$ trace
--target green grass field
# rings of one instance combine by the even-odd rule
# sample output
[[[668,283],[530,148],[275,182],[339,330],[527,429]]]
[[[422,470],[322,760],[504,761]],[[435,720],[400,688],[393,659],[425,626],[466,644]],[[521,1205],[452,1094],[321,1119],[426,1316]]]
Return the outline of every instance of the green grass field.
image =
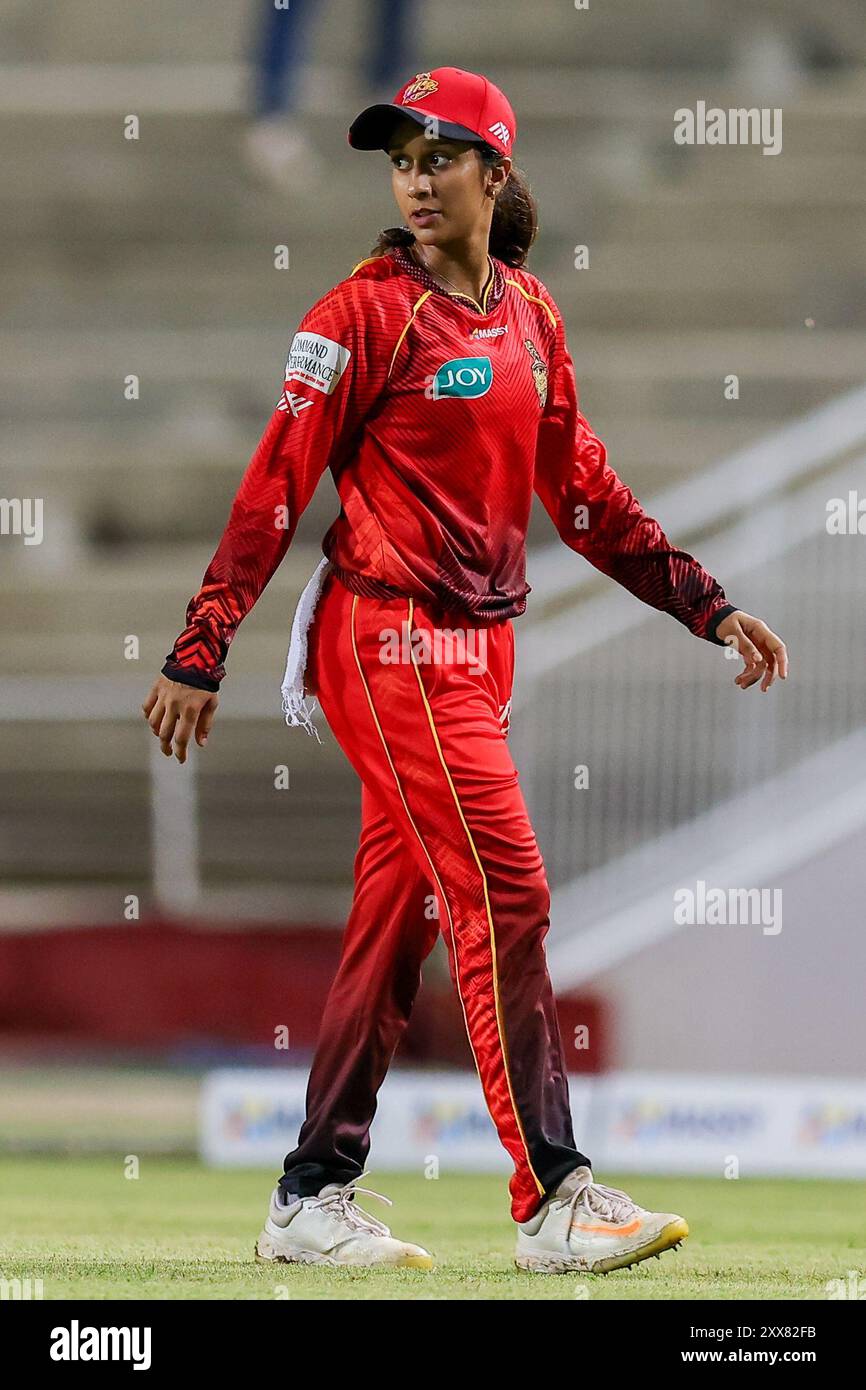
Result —
[[[391,1210],[369,1198],[365,1203],[400,1236],[426,1245],[438,1260],[435,1271],[341,1271],[257,1264],[251,1257],[272,1181],[264,1172],[206,1170],[194,1161],[143,1159],[138,1180],[124,1178],[122,1160],[6,1157],[0,1159],[0,1278],[42,1278],[45,1299],[568,1299],[826,1299],[825,1282],[854,1270],[866,1276],[866,1199],[860,1183],[639,1177],[601,1173],[598,1180],[623,1187],[645,1206],[678,1211],[688,1219],[693,1234],[680,1250],[608,1276],[534,1276],[516,1271],[511,1262],[513,1239],[504,1177],[445,1176],[434,1182],[413,1174],[372,1174],[367,1184],[395,1200]]]

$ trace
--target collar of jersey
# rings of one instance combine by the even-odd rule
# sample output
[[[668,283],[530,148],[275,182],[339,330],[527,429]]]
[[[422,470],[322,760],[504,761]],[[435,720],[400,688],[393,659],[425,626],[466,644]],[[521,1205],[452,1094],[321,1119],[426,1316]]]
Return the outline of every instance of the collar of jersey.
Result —
[[[475,312],[482,315],[487,315],[497,307],[504,292],[505,282],[499,263],[495,258],[489,257],[492,272],[483,291],[481,305],[470,296],[457,292],[448,291],[438,284],[424,267],[418,264],[406,247],[398,246],[393,249],[393,255],[402,268],[426,288],[449,299],[456,300],[470,307]]]

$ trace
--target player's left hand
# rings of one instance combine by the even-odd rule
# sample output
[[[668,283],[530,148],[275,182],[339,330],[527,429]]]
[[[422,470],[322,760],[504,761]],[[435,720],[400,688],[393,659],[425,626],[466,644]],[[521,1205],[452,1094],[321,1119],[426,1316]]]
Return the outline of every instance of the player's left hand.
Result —
[[[734,683],[745,690],[761,679],[761,690],[767,692],[777,675],[784,681],[788,674],[788,659],[785,644],[763,621],[741,610],[737,610],[725,618],[716,628],[716,636],[724,641],[744,658],[745,668],[735,679]]]

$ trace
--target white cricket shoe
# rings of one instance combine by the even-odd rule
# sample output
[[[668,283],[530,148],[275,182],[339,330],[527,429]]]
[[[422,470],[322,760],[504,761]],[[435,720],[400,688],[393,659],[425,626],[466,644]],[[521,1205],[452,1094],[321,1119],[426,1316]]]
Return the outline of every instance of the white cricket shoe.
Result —
[[[272,1193],[269,1213],[256,1244],[255,1255],[261,1261],[326,1265],[379,1266],[425,1269],[433,1268],[432,1256],[420,1246],[400,1241],[391,1236],[389,1228],[355,1205],[356,1192],[364,1192],[391,1205],[389,1198],[356,1185],[360,1178],[341,1186],[335,1183],[324,1186],[316,1197],[299,1198],[287,1205],[281,1204],[279,1187]]]
[[[538,1273],[605,1272],[631,1265],[679,1244],[689,1233],[686,1221],[673,1213],[653,1213],[639,1206],[623,1192],[594,1182],[590,1168],[582,1165],[568,1175],[536,1215],[525,1223],[519,1223],[515,1263],[519,1268]]]

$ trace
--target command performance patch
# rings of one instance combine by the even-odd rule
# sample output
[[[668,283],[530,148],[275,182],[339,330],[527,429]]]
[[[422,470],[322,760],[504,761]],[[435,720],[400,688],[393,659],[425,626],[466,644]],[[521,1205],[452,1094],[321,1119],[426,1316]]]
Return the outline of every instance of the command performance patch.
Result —
[[[335,341],[311,332],[301,332],[296,334],[292,342],[286,364],[285,380],[294,379],[305,383],[326,394],[331,394],[335,390],[351,356],[351,351]]]

